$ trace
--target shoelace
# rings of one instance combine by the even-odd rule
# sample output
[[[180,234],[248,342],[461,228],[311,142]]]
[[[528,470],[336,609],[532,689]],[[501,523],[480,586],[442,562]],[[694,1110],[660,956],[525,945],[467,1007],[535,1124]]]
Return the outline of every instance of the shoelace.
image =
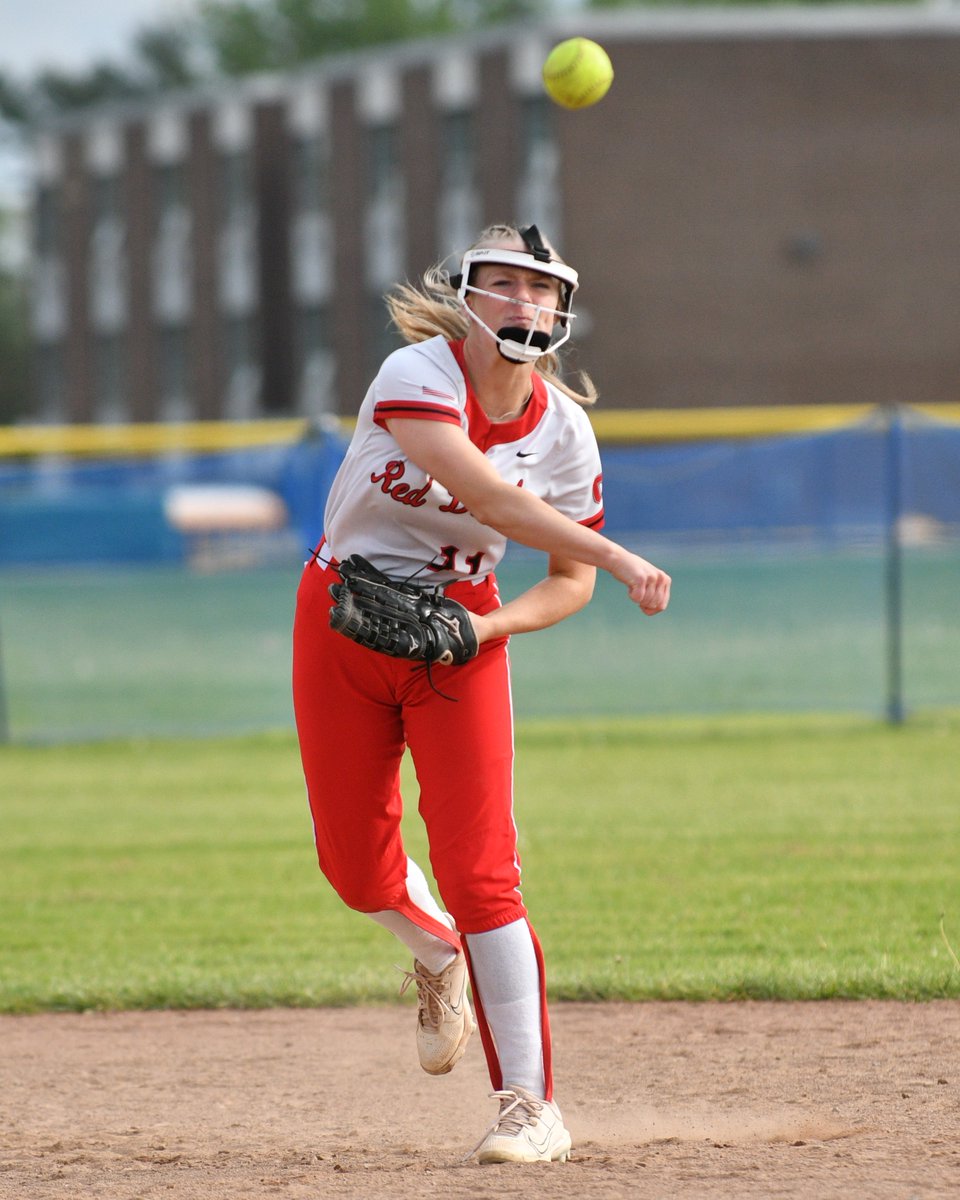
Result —
[[[405,994],[412,982],[417,987],[421,1021],[434,1029],[439,1029],[446,1013],[452,1011],[451,1006],[436,988],[440,977],[431,975],[421,968],[411,972],[397,966],[405,977],[400,989],[400,995]]]
[[[501,1109],[489,1132],[496,1132],[512,1136],[519,1134],[526,1127],[533,1124],[538,1120],[544,1103],[532,1096],[525,1096],[511,1090],[501,1090],[491,1094],[491,1098],[501,1100]]]
[[[537,1121],[545,1103],[532,1096],[522,1095],[512,1090],[501,1090],[491,1093],[490,1099],[499,1099],[502,1105],[496,1118],[477,1143],[464,1157],[463,1162],[476,1153],[491,1134],[498,1133],[508,1136],[516,1136]]]

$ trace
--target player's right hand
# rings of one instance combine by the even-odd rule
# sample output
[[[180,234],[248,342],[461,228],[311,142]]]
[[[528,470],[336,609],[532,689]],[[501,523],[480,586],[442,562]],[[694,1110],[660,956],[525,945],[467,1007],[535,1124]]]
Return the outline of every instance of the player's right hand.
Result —
[[[647,615],[655,615],[665,610],[668,606],[672,581],[669,575],[651,563],[637,555],[629,554],[622,568],[615,571],[615,577],[627,587],[629,599],[634,603]]]

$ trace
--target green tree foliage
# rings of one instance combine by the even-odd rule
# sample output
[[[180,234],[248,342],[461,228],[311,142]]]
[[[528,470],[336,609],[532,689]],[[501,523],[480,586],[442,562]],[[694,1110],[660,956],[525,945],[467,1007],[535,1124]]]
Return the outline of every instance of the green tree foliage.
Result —
[[[136,36],[134,46],[136,57],[142,65],[145,80],[152,90],[165,90],[189,86],[196,81],[198,73],[193,61],[192,42],[188,29],[183,26],[166,25],[143,29]]]
[[[531,20],[548,15],[557,0],[198,0],[195,10],[180,20],[143,28],[134,40],[128,65],[99,61],[81,74],[46,70],[27,82],[0,73],[0,118],[19,127],[44,117],[108,101],[150,96],[171,89],[259,72],[291,69],[333,54],[444,33],[467,32],[506,22]]]

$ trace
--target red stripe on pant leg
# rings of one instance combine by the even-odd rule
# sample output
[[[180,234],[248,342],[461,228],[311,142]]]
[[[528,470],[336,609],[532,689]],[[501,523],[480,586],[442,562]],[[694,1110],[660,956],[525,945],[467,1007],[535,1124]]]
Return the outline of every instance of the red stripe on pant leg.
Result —
[[[453,949],[458,951],[463,947],[459,935],[447,925],[436,920],[417,906],[407,897],[399,900],[392,906],[393,910],[406,917],[419,927],[427,932],[448,943]]]
[[[553,1100],[552,1041],[546,991],[545,964],[541,944],[531,924],[526,921],[535,952],[540,982],[541,1046],[545,1093],[544,1099]],[[463,938],[463,947],[471,980],[475,1014],[487,1063],[488,1071],[494,1090],[500,1090],[503,1085],[502,1071],[492,1033],[484,1013],[478,985],[474,976],[467,938]]]
[[[466,938],[463,938],[463,947],[471,980],[474,1008],[481,1040],[485,1054],[489,1076],[494,1090],[500,1090],[503,1084],[502,1073],[493,1037],[484,1013],[478,986],[474,976],[473,967]]]
[[[552,1041],[547,1000],[545,965],[541,944],[533,928],[528,921],[528,926],[535,951],[540,979],[541,1021],[542,1054],[545,1090],[545,1099],[550,1101],[553,1097]]]

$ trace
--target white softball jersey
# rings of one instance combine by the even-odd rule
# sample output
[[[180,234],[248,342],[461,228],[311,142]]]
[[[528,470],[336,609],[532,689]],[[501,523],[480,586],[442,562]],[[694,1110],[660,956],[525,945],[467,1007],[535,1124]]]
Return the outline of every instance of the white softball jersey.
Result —
[[[490,422],[472,392],[463,361],[462,344],[437,337],[396,350],[385,361],[362,402],[353,438],[330,491],[324,516],[325,544],[323,555],[340,560],[356,552],[391,576],[430,578],[442,584],[461,579],[479,580],[494,570],[504,554],[507,540],[495,530],[476,521],[456,497],[405,457],[385,425],[392,418],[444,421],[459,424],[506,481],[531,490],[564,515],[595,530],[603,526],[601,459],[592,427],[583,408],[534,372],[532,397],[523,414],[513,421]]]

